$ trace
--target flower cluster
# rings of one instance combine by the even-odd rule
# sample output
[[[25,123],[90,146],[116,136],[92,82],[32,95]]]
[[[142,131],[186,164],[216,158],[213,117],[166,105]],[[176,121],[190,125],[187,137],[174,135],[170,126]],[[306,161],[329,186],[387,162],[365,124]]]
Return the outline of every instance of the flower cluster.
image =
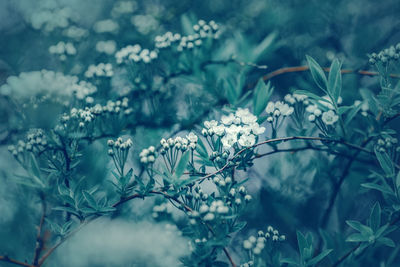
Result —
[[[151,164],[155,162],[156,156],[155,151],[155,147],[153,146],[151,146],[146,149],[143,149],[139,155],[141,163],[146,165],[147,164]]]
[[[115,3],[111,11],[111,13],[113,16],[114,17],[118,17],[125,14],[130,14],[134,12],[137,8],[137,3],[132,1],[119,1]]]
[[[258,231],[257,236],[251,236],[246,240],[243,241],[243,248],[249,251],[249,256],[250,260],[247,262],[241,265],[241,267],[246,267],[253,266],[257,259],[265,248],[269,245],[270,246],[274,243],[287,240],[286,239],[285,235],[280,235],[278,231],[271,226],[268,226],[267,231],[268,232]]]
[[[382,152],[380,153],[388,152],[391,154],[393,154],[393,152],[400,152],[400,146],[398,146],[398,139],[390,136],[389,135],[385,135],[378,139],[375,146],[377,151]]]
[[[67,37],[72,39],[79,40],[88,35],[88,30],[84,29],[85,28],[80,28],[76,26],[71,26],[63,30],[63,35]]]
[[[25,151],[29,152],[38,153],[44,150],[45,150],[48,145],[48,142],[46,136],[43,131],[44,130],[38,129],[34,130],[30,130],[30,131],[27,135],[27,141],[19,140],[16,145],[10,145],[8,148],[9,152],[13,154],[12,155],[16,157],[20,154],[27,152]]]
[[[306,107],[306,111],[311,114],[307,117],[310,122],[320,123],[321,122],[328,126],[329,125],[333,125],[338,121],[339,117],[334,110],[334,107],[329,97],[328,96],[324,96],[325,102],[324,100],[320,100],[319,99],[318,104],[311,104]],[[338,104],[342,104],[342,99],[340,96],[338,99]],[[326,110],[322,112],[321,108]]]
[[[178,51],[182,51],[185,49],[192,49],[197,46],[201,46],[203,42],[202,39],[209,38],[218,39],[220,34],[218,25],[213,21],[207,23],[203,20],[199,20],[198,23],[193,26],[194,34],[185,36],[182,36],[178,33],[174,33],[168,32],[163,35],[157,36],[155,38],[155,46],[160,49],[165,48],[174,47]]]
[[[10,76],[7,80],[7,84],[0,86],[0,94],[7,95],[11,95],[22,99],[35,97],[39,95],[48,95],[51,100],[63,102],[68,101],[71,97],[75,97],[80,100],[89,100],[88,103],[93,98],[89,97],[98,90],[93,84],[83,81],[79,81],[78,76],[73,76],[65,75],[59,72],[55,72],[46,70],[41,71],[24,72],[17,76]]]
[[[84,75],[88,78],[99,77],[112,77],[114,73],[112,67],[113,66],[109,63],[101,63],[97,65],[90,65]]]
[[[197,135],[191,132],[186,137],[180,137],[180,136],[173,138],[164,139],[164,138],[160,140],[160,143],[162,147],[159,152],[164,155],[165,154],[166,154],[169,149],[174,149],[179,150],[183,152],[187,150],[189,147],[192,151],[193,150],[197,147],[196,146],[198,139]]]
[[[279,101],[274,102],[270,101],[265,109],[266,113],[269,115],[267,119],[268,122],[272,123],[277,120],[280,116],[286,117],[291,115],[294,111],[294,108],[283,102]]]
[[[148,49],[142,49],[140,45],[136,44],[137,45],[130,45],[125,47],[118,51],[115,55],[117,63],[120,64],[124,62],[133,62],[137,63],[141,62],[146,63],[146,64],[151,62],[156,59],[158,55],[157,51],[153,50],[151,51]]]
[[[100,41],[96,43],[96,51],[98,51],[100,53],[104,53],[108,55],[112,55],[115,53],[116,49],[117,46],[115,41],[113,40],[110,40],[106,41]]]
[[[243,109],[239,108],[235,113],[230,113],[229,115],[221,117],[221,124],[214,120],[210,121],[205,121],[204,124],[205,128],[202,129],[202,134],[206,137],[210,136],[211,137],[215,135],[220,138],[224,149],[228,150],[232,147],[238,144],[243,147],[249,147],[255,144],[257,136],[265,132],[265,128],[260,126],[257,122],[257,117],[250,112],[247,108]]]
[[[123,177],[124,175],[124,167],[128,156],[129,150],[132,147],[133,143],[131,139],[129,138],[125,141],[120,137],[115,140],[116,141],[112,140],[111,139],[107,141],[107,144],[109,148],[107,152],[109,156],[113,159],[114,164],[120,176]]]
[[[119,26],[118,23],[113,20],[109,19],[107,19],[105,20],[98,21],[94,24],[93,28],[95,32],[100,33],[114,33],[118,31],[119,30]]]
[[[309,104],[309,100],[307,95],[299,94],[295,93],[293,94],[289,94],[285,95],[284,100],[290,104],[291,105],[295,105],[297,103],[304,103],[302,104],[307,105]]]
[[[109,115],[118,115],[122,114],[124,115],[129,115],[132,111],[132,109],[128,107],[128,98],[123,98],[122,101],[108,101],[106,105],[102,106],[99,103],[92,107],[87,107],[80,109],[72,108],[69,114],[65,113],[61,118],[62,125],[60,125],[63,129],[76,130],[83,129],[98,119],[100,119]]]
[[[74,13],[70,8],[66,7],[62,8],[50,9],[46,8],[36,12],[32,12],[29,21],[32,25],[33,28],[37,30],[42,29],[47,32],[51,32],[58,28],[65,28],[69,26],[70,21],[74,21],[75,19],[73,15]]]
[[[52,54],[58,55],[60,60],[64,62],[67,58],[67,56],[75,55],[77,51],[73,44],[71,42],[67,42],[67,43],[61,41],[56,44],[49,47],[49,52]]]
[[[400,43],[399,43],[395,46],[390,46],[390,47],[383,50],[378,53],[373,53],[370,55],[369,56],[369,63],[373,65],[377,64],[378,63],[386,64],[391,62],[399,60],[400,56]]]
[[[134,26],[137,31],[142,34],[145,35],[149,34],[152,31],[156,30],[159,26],[158,20],[152,15],[146,14],[144,15],[135,15],[131,17],[131,22]]]

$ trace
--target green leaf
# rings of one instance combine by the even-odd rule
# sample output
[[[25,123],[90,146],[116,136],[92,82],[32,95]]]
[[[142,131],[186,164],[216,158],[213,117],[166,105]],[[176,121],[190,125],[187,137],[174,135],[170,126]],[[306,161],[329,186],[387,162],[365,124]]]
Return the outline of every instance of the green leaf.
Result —
[[[236,102],[239,96],[237,95],[236,88],[233,84],[227,81],[224,81],[225,95],[226,99],[228,100],[229,104],[234,105]]]
[[[353,220],[347,220],[346,222],[349,226],[358,231],[362,233],[366,233],[370,235],[374,233],[373,232],[371,228],[365,225],[364,225],[357,221]]]
[[[280,260],[281,263],[288,264],[296,266],[300,266],[301,265],[294,260],[289,258],[284,258]]]
[[[75,210],[73,208],[69,207],[57,206],[59,207],[55,207],[51,209],[57,211],[61,211],[65,212],[64,211],[75,215],[75,216],[79,217],[79,213]]]
[[[232,232],[236,232],[242,230],[247,224],[247,222],[245,221],[241,221],[236,223],[235,224],[232,228]]]
[[[61,234],[64,235],[68,232],[70,228],[73,223],[73,221],[71,220],[63,224],[61,231]]]
[[[360,186],[370,189],[372,189],[380,191],[385,194],[387,194],[395,196],[395,194],[390,187],[377,184],[373,183],[364,183]]]
[[[273,32],[271,33],[263,39],[264,40],[253,49],[252,57],[251,61],[257,61],[268,49],[272,47],[273,43],[277,36],[277,32]]]
[[[337,104],[337,102],[341,93],[342,86],[341,65],[341,64],[338,59],[334,59],[331,65],[329,74],[328,79],[328,90],[333,99]]]
[[[366,236],[360,233],[354,233],[350,235],[346,240],[346,242],[365,242],[369,240],[369,236]]]
[[[375,232],[379,229],[381,222],[381,208],[379,202],[376,202],[373,207],[371,211],[370,218],[370,225],[371,229]]]
[[[320,89],[326,93],[328,93],[327,88],[327,80],[325,74],[323,70],[317,62],[311,57],[307,55],[306,56],[306,57],[313,79]]]
[[[52,231],[58,234],[61,233],[62,229],[61,226],[54,222],[46,218],[45,219],[46,223],[49,225]]]
[[[382,168],[387,176],[393,176],[394,174],[394,168],[393,163],[389,156],[386,152],[379,152],[376,148],[375,150],[375,154]]]
[[[341,115],[345,113],[353,108],[352,106],[342,106],[337,109],[339,110],[337,110],[339,115]]]
[[[32,153],[31,155],[31,159],[30,157],[31,163],[31,168],[33,175],[40,179],[41,175],[40,174],[40,169],[37,162],[35,157],[34,157]]]
[[[267,86],[262,78],[258,80],[258,82],[255,88],[254,87],[253,104],[254,114],[258,117],[263,111],[267,105],[270,98],[273,92],[273,88],[269,82],[268,81]]]
[[[393,240],[389,238],[385,237],[382,237],[380,238],[376,241],[390,247],[394,247],[392,248],[396,247],[396,246]]]
[[[95,209],[99,208],[97,207],[97,203],[93,196],[88,192],[86,191],[82,191],[82,193],[88,204],[88,205],[94,209]]]
[[[190,154],[188,149],[186,152],[184,152],[175,170],[175,174],[176,178],[180,178],[184,172],[189,161],[190,157]]]
[[[359,111],[361,109],[362,105],[362,103],[361,103],[355,107],[354,106],[352,110],[351,108],[351,110],[347,115],[345,121],[345,126],[348,126],[349,124],[353,119]]]
[[[68,195],[60,195],[61,200],[66,203],[73,207],[75,207],[76,204],[74,199],[72,198]]]
[[[301,257],[302,259],[304,254],[304,249],[308,247],[308,246],[305,236],[299,231],[296,232],[297,236],[298,246]]]
[[[307,265],[314,265],[318,263],[319,262],[333,251],[332,249],[327,249],[325,250],[315,257],[313,258],[309,261],[308,261]]]
[[[400,171],[399,171],[396,178],[396,187],[399,191],[400,187]]]

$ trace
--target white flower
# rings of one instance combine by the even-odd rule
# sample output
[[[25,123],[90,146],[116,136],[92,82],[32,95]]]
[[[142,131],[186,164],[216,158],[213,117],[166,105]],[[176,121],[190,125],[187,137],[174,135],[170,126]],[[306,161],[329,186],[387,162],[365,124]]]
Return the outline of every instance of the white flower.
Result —
[[[215,134],[219,136],[223,136],[225,132],[225,126],[221,125],[216,125],[218,126],[214,126],[212,129]]]
[[[240,134],[244,135],[248,135],[250,134],[252,129],[249,125],[246,125],[242,127],[240,133]]]
[[[335,112],[331,110],[328,111],[323,113],[322,116],[322,121],[327,125],[333,125],[339,118],[339,116],[335,114]]]
[[[254,145],[255,143],[255,136],[251,134],[249,135],[241,135],[241,136],[238,142],[239,142],[240,145],[245,147],[249,147]]]
[[[248,249],[247,250],[251,249],[253,245],[252,244],[249,240],[245,240],[243,243],[243,245],[244,249]]]
[[[322,111],[321,110],[317,108],[317,109],[314,110],[313,114],[317,117],[319,117],[322,113]]]
[[[259,135],[265,132],[266,128],[264,127],[260,127],[258,123],[254,123],[250,125],[251,129],[253,133],[253,134],[258,135]]]
[[[242,117],[242,122],[245,124],[252,124],[256,122],[257,122],[257,117],[255,116],[256,115],[250,114],[247,116]]]
[[[254,115],[250,113],[249,109],[245,108],[246,109],[238,108],[236,112],[235,113],[236,116],[241,118],[246,117],[250,115]]]
[[[279,109],[281,113],[283,116],[287,116],[291,115],[294,111],[294,108],[289,106],[288,104],[283,104],[285,105],[282,105]]]
[[[223,148],[226,149],[230,149],[237,141],[237,135],[229,134],[228,134],[223,137],[222,137],[221,141],[223,145]]]
[[[204,126],[208,129],[209,129],[218,125],[218,122],[214,120],[210,120],[212,121],[206,121],[204,122]]]
[[[308,120],[311,122],[314,122],[316,118],[317,117],[313,114],[311,114],[308,116]]]
[[[316,105],[309,105],[306,107],[306,111],[310,113],[313,113],[316,108],[317,110],[318,106]]]
[[[235,135],[239,134],[242,130],[242,126],[238,126],[233,124],[234,125],[229,126],[231,127],[225,128],[226,132],[226,134],[231,135]]]
[[[293,97],[297,99],[296,100],[299,102],[304,101],[309,97],[307,95],[299,94],[295,94],[297,93],[293,94]]]
[[[197,143],[198,139],[198,136],[196,135],[192,132],[191,132],[185,137],[192,143]]]
[[[223,116],[221,117],[221,121],[224,125],[228,126],[232,124],[234,122],[235,118],[234,114],[232,113],[231,113],[227,116]]]
[[[210,221],[214,220],[215,216],[213,213],[210,213],[206,214],[206,216],[204,216],[203,220],[206,221]]]
[[[267,106],[265,110],[267,113],[272,114],[274,112],[275,108],[275,104],[272,102],[268,102]]]
[[[296,100],[291,94],[287,94],[286,96],[285,94],[284,100],[289,103],[293,105],[294,103],[295,105]]]

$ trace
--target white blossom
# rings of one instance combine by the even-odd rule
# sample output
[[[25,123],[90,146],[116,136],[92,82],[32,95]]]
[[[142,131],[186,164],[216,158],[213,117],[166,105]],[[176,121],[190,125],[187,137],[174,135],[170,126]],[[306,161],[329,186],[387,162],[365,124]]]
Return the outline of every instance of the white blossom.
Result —
[[[338,114],[337,116],[333,110],[330,110],[325,112],[322,115],[322,121],[327,125],[333,125],[337,120],[338,122],[339,117]]]

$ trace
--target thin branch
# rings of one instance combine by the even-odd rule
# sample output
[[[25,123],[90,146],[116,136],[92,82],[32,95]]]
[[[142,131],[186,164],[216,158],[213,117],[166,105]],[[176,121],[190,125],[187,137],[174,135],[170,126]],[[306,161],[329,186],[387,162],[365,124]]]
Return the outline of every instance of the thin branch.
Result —
[[[349,173],[352,165],[355,160],[358,156],[361,151],[362,150],[357,150],[354,154],[349,160],[344,168],[341,176],[335,186],[332,194],[329,201],[328,206],[322,218],[321,223],[321,227],[324,228],[328,222],[331,213],[337,197],[340,191],[342,185],[345,179]],[[368,145],[368,143],[373,139],[371,138],[367,138],[366,141],[365,139],[361,145],[362,149],[363,148]]]
[[[318,137],[296,136],[292,136],[290,137],[284,137],[271,139],[261,142],[249,147],[244,148],[239,151],[231,158],[228,161],[223,167],[216,171],[212,173],[199,178],[199,180],[203,180],[214,176],[222,172],[227,168],[230,166],[231,162],[241,154],[247,150],[266,144],[271,143],[279,142],[283,142],[295,140],[301,140],[316,141],[329,142],[342,144],[349,147],[359,150],[360,152],[362,151],[369,154],[374,154],[370,150],[366,149],[363,147],[341,140],[335,140],[327,138]]]
[[[309,66],[297,66],[293,67],[286,67],[278,69],[267,74],[262,77],[264,81],[270,80],[271,79],[277,76],[287,73],[291,73],[308,71],[309,70]],[[358,70],[345,69],[341,70],[342,75],[343,74],[357,74],[367,76],[378,76],[379,74],[378,72],[374,72],[363,70]],[[400,74],[390,74],[390,77],[395,78],[400,78]],[[324,68],[323,67],[324,71],[329,72],[331,68]]]
[[[284,149],[279,149],[268,152],[261,154],[256,154],[254,158],[260,158],[274,154],[288,152],[293,153],[306,150],[311,150],[325,152],[329,154],[335,155],[347,158],[351,158],[353,156],[328,149],[320,147],[312,146],[305,146],[303,147],[292,148]],[[372,163],[374,162],[363,159],[356,158],[355,160],[361,162],[369,164],[374,164]]]
[[[336,261],[331,267],[336,267],[352,254],[352,253],[360,247],[361,243],[357,243],[359,244],[357,245],[351,249],[345,254]]]
[[[0,256],[0,261],[2,261],[10,263],[21,266],[30,267],[36,267],[27,263],[23,262],[10,258],[7,256]]]
[[[34,265],[38,265],[40,254],[44,246],[44,241],[41,235],[44,222],[46,214],[46,202],[43,194],[41,194],[42,213],[38,227],[37,235],[36,240],[36,245],[34,253],[33,264]]]

